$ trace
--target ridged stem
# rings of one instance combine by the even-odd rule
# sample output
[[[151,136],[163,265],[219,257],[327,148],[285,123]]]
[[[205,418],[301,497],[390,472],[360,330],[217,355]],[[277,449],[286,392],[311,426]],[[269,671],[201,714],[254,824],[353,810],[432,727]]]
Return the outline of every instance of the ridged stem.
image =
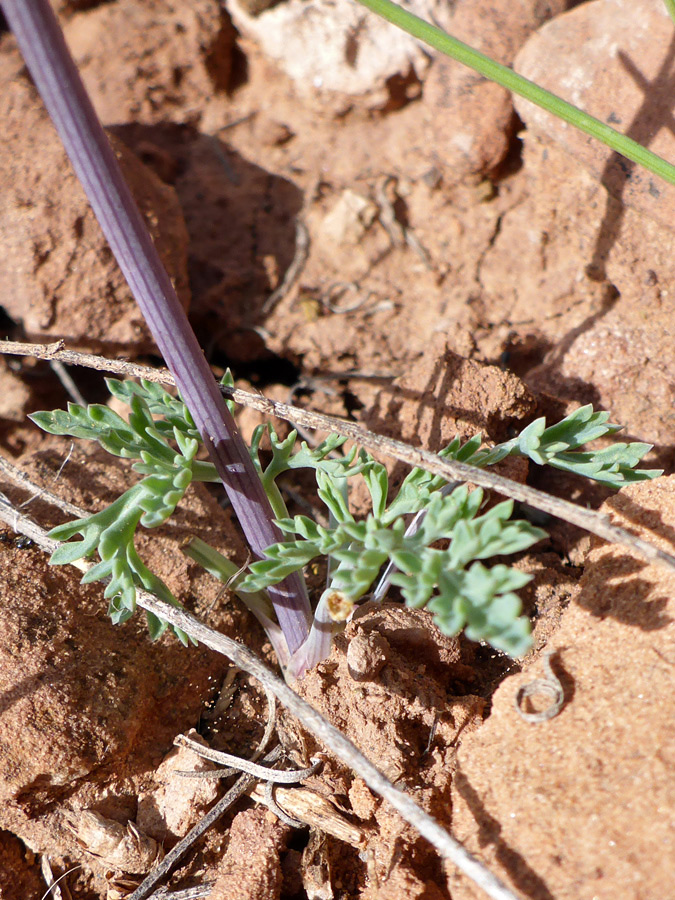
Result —
[[[129,189],[67,47],[63,33],[48,0],[1,0],[1,5],[36,86],[51,117],[105,235],[147,323],[204,440],[253,553],[262,557],[264,549],[280,539],[268,500],[244,442],[227,407]],[[307,638],[311,612],[302,576],[295,574],[268,592],[292,654]]]

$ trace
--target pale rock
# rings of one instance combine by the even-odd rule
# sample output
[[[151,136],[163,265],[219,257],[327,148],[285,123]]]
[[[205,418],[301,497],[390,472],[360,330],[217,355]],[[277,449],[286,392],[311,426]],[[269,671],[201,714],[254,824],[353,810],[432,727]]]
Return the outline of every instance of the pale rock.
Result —
[[[121,872],[136,873],[146,873],[163,854],[157,842],[140,831],[133,822],[128,822],[124,825],[103,815],[97,811],[85,809],[65,815],[67,826],[75,835],[79,845],[89,853],[99,858],[106,864]]]
[[[372,225],[378,214],[378,207],[367,198],[350,189],[346,189],[341,194],[332,208],[326,215],[321,224],[321,239],[329,244],[346,245],[358,245],[365,233]]]
[[[390,97],[388,83],[393,79],[408,78],[412,72],[417,79],[422,79],[429,65],[431,52],[416,39],[349,0],[288,0],[256,16],[249,15],[237,0],[228,0],[227,7],[236,26],[243,32],[257,41],[266,55],[277,62],[306,96],[319,92],[332,92],[357,97],[369,96],[368,106],[385,107]],[[414,0],[406,6],[421,18],[434,18],[442,24],[448,25],[453,4],[448,0]]]
[[[217,798],[219,780],[211,778],[186,777],[180,773],[212,772],[218,768],[215,764],[197,754],[188,747],[180,746],[170,752],[154,774],[153,778],[158,786],[153,790],[145,793],[139,797],[137,819],[138,828],[159,841],[165,841],[167,837],[176,839],[184,836],[200,817],[204,809]],[[190,732],[190,738],[206,746],[206,742],[195,732]]]

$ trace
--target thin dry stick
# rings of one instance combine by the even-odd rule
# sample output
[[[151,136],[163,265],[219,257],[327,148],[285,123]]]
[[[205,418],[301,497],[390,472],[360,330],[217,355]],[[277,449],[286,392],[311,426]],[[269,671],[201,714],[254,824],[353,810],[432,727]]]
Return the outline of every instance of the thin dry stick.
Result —
[[[335,417],[311,412],[238,389],[222,387],[223,393],[235,402],[305,427],[342,434],[370,451],[394,458],[411,466],[424,469],[449,481],[461,480],[498,492],[584,529],[609,542],[623,544],[632,548],[650,562],[659,562],[675,572],[675,556],[621,528],[611,525],[607,517],[485,470],[453,460],[442,458],[431,452],[361,429],[357,424]],[[11,342],[0,342],[0,352],[11,355],[28,356],[46,360],[57,359],[70,364],[75,364],[168,385],[175,385],[170,372],[121,361],[109,361],[94,355],[64,350],[62,341],[47,345]]]
[[[390,185],[396,186],[397,180],[394,176],[386,176],[375,189],[375,198],[380,208],[379,220],[388,234],[393,246],[399,247],[406,243],[420,258],[428,270],[433,271],[433,265],[427,252],[411,229],[401,224],[397,218],[395,209],[387,194],[387,190]]]
[[[173,892],[161,889],[150,896],[147,900],[200,900],[200,898],[205,898],[209,896],[215,882],[209,882],[202,885]]]
[[[355,824],[335,807],[328,798],[309,788],[296,786],[292,787],[275,786],[275,795],[274,804],[278,809],[281,802],[284,811],[303,827],[309,826],[313,830],[322,832],[354,847],[361,851],[366,851],[370,830]],[[267,791],[268,786],[258,783],[252,790],[249,796],[258,803],[270,806]]]
[[[205,898],[210,895],[215,882],[211,881],[198,886],[173,892],[168,891],[163,888],[151,895],[147,900],[200,900],[200,898]]]
[[[287,295],[297,280],[308,259],[309,251],[309,232],[299,217],[296,222],[295,240],[296,244],[294,257],[284,276],[280,285],[266,300],[262,308],[262,313],[268,313]]]
[[[390,803],[410,825],[432,844],[441,857],[450,861],[481,888],[493,900],[518,900],[515,894],[411,799],[407,794],[397,788],[334,726],[265,666],[247,647],[209,628],[185,610],[175,608],[138,588],[137,593],[138,605],[176,627],[211,649],[226,656],[235,664],[258,680],[331,752],[365,781],[370,788]],[[61,544],[48,536],[45,531],[0,496],[0,517],[16,531],[29,537],[44,550],[52,554]],[[87,570],[91,564],[80,560],[74,564],[80,571]],[[244,775],[226,797],[245,779],[248,787],[253,782],[252,776]],[[127,900],[143,900],[147,895],[135,891]],[[222,798],[197,827],[201,826],[226,798]],[[160,866],[183,844],[187,837],[171,851]],[[150,889],[159,882],[155,880]]]
[[[186,747],[201,757],[219,764],[251,775],[259,780],[283,784],[296,784],[315,774],[321,764],[321,760],[317,759],[310,767],[296,770],[279,770],[262,766],[251,761],[202,745],[183,734],[178,734],[174,740],[174,745]]]
[[[294,770],[278,770],[257,765],[252,761],[206,747],[181,734],[174,739],[174,745],[188,747],[195,753],[204,758],[228,767],[215,771],[179,772],[184,776],[194,778],[224,777],[236,771],[247,773],[265,782],[265,803],[280,819],[295,828],[301,828],[305,823],[290,816],[280,808],[274,799],[273,786],[280,784],[299,784],[311,775],[315,774],[323,761],[319,758],[312,760],[313,765],[309,768]]]
[[[0,455],[0,472],[13,483],[32,494],[30,499],[41,499],[60,509],[67,514],[76,518],[82,518],[90,514],[85,510],[63,499],[45,488],[40,487],[34,484],[25,473],[11,464]],[[22,506],[26,505],[30,501],[26,501]]]
[[[251,761],[254,762],[258,760],[264,751],[271,739],[276,726],[276,699],[273,693],[267,688],[263,686],[268,706],[268,711],[266,723],[263,735],[261,739],[258,747],[254,753]]]
[[[263,687],[268,707],[266,724],[263,735],[250,761],[254,763],[259,759],[269,743],[275,730],[276,724],[276,698],[270,690]],[[179,772],[183,777],[194,778],[192,777],[210,778],[214,780],[221,778],[229,777],[239,771],[247,771],[233,768],[211,771],[187,772]],[[228,674],[238,672],[237,667],[232,666]],[[194,747],[202,747],[193,741]],[[177,738],[175,743],[180,743]]]
[[[86,406],[86,401],[70,374],[61,361],[54,359],[49,363],[52,369],[68,394],[71,400],[83,406]]]
[[[294,817],[289,814],[278,805],[274,795],[274,783],[267,781],[264,787],[264,803],[273,814],[281,821],[293,828],[299,829],[305,827],[305,823]]]
[[[156,868],[152,870],[139,886],[125,900],[145,900],[155,888],[159,885],[202,835],[218,821],[236,801],[246,794],[249,789],[255,782],[255,776],[244,773],[234,784],[221,799],[217,801],[209,811],[188,833],[184,838],[169,851]],[[281,754],[281,748],[277,747],[265,756],[265,762],[274,762]]]
[[[83,867],[77,865],[69,869],[56,879],[54,877],[50,862],[47,856],[43,854],[40,859],[40,869],[48,889],[39,900],[46,900],[51,894],[52,900],[64,900],[64,891],[70,899],[71,895],[65,882],[66,877],[73,872]],[[63,881],[63,885],[58,884]]]

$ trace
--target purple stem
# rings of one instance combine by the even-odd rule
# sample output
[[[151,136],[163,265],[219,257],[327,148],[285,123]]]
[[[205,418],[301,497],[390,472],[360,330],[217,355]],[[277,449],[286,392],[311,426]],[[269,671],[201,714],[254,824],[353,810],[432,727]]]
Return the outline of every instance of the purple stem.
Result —
[[[273,521],[273,512],[246,447],[231,416],[125,180],[74,63],[49,0],[0,0],[3,10],[37,88],[52,119],[104,233],[157,344],[196,423],[253,552],[260,558],[265,548],[281,539]],[[308,636],[311,609],[301,574],[296,573],[268,591],[291,653],[295,652]]]

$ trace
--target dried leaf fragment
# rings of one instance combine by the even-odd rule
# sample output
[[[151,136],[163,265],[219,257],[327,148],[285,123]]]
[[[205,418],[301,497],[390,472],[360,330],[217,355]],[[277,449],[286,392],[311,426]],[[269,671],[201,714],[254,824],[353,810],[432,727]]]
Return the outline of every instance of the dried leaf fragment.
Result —
[[[125,826],[93,810],[82,810],[77,813],[67,813],[66,818],[66,825],[74,834],[79,844],[88,852],[100,858],[110,866],[122,872],[138,874],[148,872],[155,862],[163,856],[163,851],[157,842],[140,831],[134,823],[128,822]]]
[[[289,788],[277,786],[274,793],[275,799],[285,812],[302,822],[316,829],[358,848],[364,847],[368,838],[367,832],[361,827],[352,823],[325,798],[314,791],[303,787],[295,787]],[[258,803],[266,804],[264,785],[258,784],[251,792],[250,796]]]

